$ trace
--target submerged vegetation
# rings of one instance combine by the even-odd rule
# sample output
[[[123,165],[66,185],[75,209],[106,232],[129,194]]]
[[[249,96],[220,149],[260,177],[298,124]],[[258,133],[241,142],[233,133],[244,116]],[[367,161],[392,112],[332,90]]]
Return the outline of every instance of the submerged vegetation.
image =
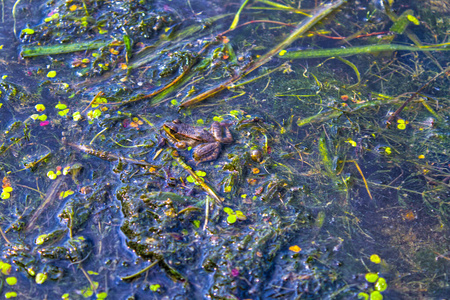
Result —
[[[0,205],[0,291],[6,298],[119,299],[150,298],[187,299],[259,299],[358,298],[363,299],[443,297],[450,292],[446,276],[449,268],[450,184],[450,108],[449,18],[444,1],[373,1],[345,2],[247,0],[233,3],[218,1],[156,1],[122,2],[69,0],[47,2],[34,12],[17,0],[11,16],[6,15],[9,39],[15,31],[19,44],[0,40],[3,71],[0,86],[0,167],[2,186]],[[178,133],[163,124],[176,119],[184,125]]]

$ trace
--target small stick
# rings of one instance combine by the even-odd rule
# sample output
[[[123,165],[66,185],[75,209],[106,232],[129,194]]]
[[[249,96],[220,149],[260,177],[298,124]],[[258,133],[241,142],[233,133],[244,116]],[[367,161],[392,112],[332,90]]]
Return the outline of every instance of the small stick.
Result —
[[[122,277],[121,276],[121,280],[128,280],[133,279],[133,278],[138,276],[147,271],[157,264],[159,261],[160,260],[156,260],[148,266],[134,274],[128,276]]]
[[[122,106],[135,102],[154,97],[155,96],[166,90],[179,82],[191,69],[192,64],[184,68],[182,73],[173,80],[166,85],[154,91],[149,94],[136,98],[125,101],[120,104],[120,106]]]
[[[373,199],[373,198],[371,194],[369,189],[368,184],[362,171],[358,164],[355,160],[350,160],[347,162],[352,162],[354,163],[362,178],[366,189],[369,196],[372,201]]]
[[[194,97],[184,102],[179,105],[180,108],[185,108],[198,103],[209,97],[214,95],[227,88],[232,84],[246,76],[256,69],[270,61],[280,51],[294,42],[298,37],[312,28],[317,23],[328,15],[344,3],[344,0],[339,0],[333,3],[324,5],[315,11],[312,16],[299,23],[294,31],[282,42],[248,66],[243,69],[236,75],[221,84]]]
[[[206,197],[205,210],[205,220],[203,228],[204,232],[205,231],[207,227],[209,219],[209,207],[210,203],[209,201],[210,197],[208,196]]]
[[[144,167],[152,167],[158,170],[159,166],[154,165],[147,162],[143,160],[138,160],[125,157],[116,155],[115,154],[104,151],[95,150],[95,149],[88,147],[84,145],[80,145],[72,143],[67,143],[67,146],[68,145],[86,153],[111,162],[117,161],[121,161],[139,166]]]
[[[392,123],[398,116],[401,112],[417,95],[430,84],[439,77],[443,74],[450,71],[450,67],[448,67],[435,76],[426,83],[409,98],[391,115],[387,121],[387,127],[389,127]]]
[[[81,113],[82,114],[84,114],[89,107],[95,102],[97,98],[105,94],[101,91],[96,94],[96,95],[89,104]]]
[[[56,179],[56,181],[51,184],[47,191],[45,200],[44,201],[38,208],[30,219],[27,226],[25,228],[25,232],[35,230],[34,226],[36,221],[46,208],[51,204],[53,204],[55,199],[57,199],[57,194],[62,185],[63,181],[63,177],[61,176]]]
[[[0,228],[0,233],[7,243],[12,245],[12,244],[8,239],[3,231],[1,227]]]
[[[281,22],[277,21],[267,20],[252,20],[239,25],[232,29],[229,29],[217,35],[220,37],[240,27],[247,26],[245,25],[260,23],[267,23],[280,25],[285,26],[295,27],[295,25],[288,23]]]
[[[193,171],[192,167],[191,167],[184,162],[182,158],[178,156],[178,152],[174,149],[171,154],[172,158],[176,160],[192,177],[198,185],[200,185],[205,192],[214,199],[216,204],[220,206],[223,201],[223,200],[217,193],[213,188],[206,183]]]

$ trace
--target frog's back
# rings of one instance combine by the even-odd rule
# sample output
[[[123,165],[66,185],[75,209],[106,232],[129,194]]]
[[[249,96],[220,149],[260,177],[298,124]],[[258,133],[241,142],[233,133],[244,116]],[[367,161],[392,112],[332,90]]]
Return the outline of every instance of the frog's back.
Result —
[[[182,124],[177,124],[177,128],[178,134],[186,138],[194,139],[201,142],[211,142],[215,141],[214,137],[212,136],[210,132],[209,132],[203,128],[197,127],[192,126],[187,124],[181,123]]]

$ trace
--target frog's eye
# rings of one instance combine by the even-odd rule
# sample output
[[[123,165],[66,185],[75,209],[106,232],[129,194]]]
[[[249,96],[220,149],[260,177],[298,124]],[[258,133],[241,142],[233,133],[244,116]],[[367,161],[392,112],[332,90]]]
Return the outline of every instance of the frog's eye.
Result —
[[[176,119],[172,121],[174,124],[181,124],[181,121],[178,119]]]

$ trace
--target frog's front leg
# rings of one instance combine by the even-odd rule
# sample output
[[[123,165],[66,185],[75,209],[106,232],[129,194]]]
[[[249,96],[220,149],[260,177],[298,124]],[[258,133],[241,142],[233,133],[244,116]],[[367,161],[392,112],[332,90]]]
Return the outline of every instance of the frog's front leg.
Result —
[[[213,143],[208,143],[202,144],[198,146],[194,149],[193,155],[194,159],[198,163],[214,160],[218,157],[220,150],[220,144],[219,142],[215,142]]]
[[[222,127],[218,122],[213,122],[211,125],[210,131],[211,133],[218,142],[223,143],[231,143],[233,142],[233,138],[231,133],[228,127],[227,126],[223,126],[225,129],[224,128],[225,133],[225,137],[222,137]]]
[[[171,143],[177,148],[179,149],[183,149],[187,148],[188,144],[187,142],[183,141],[179,141],[175,139],[169,135],[166,136],[166,137],[169,141]]]

